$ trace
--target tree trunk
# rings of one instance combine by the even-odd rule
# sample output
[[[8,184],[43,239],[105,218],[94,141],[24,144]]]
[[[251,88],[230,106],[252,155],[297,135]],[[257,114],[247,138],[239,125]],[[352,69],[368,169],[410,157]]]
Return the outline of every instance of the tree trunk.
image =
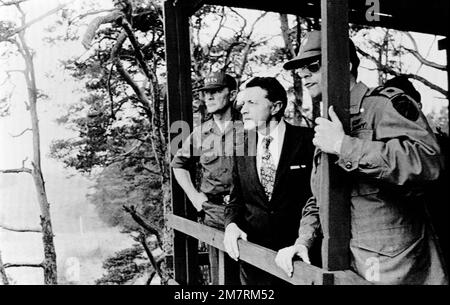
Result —
[[[280,14],[280,19],[282,36],[284,41],[288,61],[296,57],[296,51],[290,37],[290,30],[288,22],[288,18],[287,14]],[[291,74],[293,78],[293,88],[295,99],[295,103],[299,110],[301,108],[303,100],[303,90],[302,81],[294,69]],[[297,41],[297,45],[300,46],[300,41],[301,33],[297,33],[296,37]],[[297,31],[301,30],[301,26],[297,26]],[[301,22],[300,18],[297,18],[297,23]]]
[[[0,277],[2,281],[3,285],[9,285],[8,277],[7,277],[5,269],[3,265],[2,257],[0,251]]]
[[[28,91],[28,96],[33,138],[33,168],[32,175],[40,208],[44,250],[44,259],[43,263],[44,271],[44,283],[47,285],[53,285],[57,284],[57,272],[56,257],[50,211],[50,206],[46,196],[45,184],[42,173],[41,166],[40,139],[39,120],[38,121],[37,105],[38,97],[33,60],[33,56],[30,51],[25,39],[25,33],[23,31],[19,33],[22,49],[22,55],[25,61],[26,72],[25,75]]]

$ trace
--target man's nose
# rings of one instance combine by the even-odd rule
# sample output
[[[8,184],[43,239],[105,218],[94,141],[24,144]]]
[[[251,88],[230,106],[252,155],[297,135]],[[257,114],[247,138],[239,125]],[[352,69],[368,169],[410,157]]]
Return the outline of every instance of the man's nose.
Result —
[[[243,114],[246,114],[248,112],[247,109],[247,103],[244,102],[242,107],[240,111],[242,115]]]
[[[298,70],[297,71],[297,75],[302,79],[310,78],[312,76],[311,72],[310,72],[306,69],[300,69]]]

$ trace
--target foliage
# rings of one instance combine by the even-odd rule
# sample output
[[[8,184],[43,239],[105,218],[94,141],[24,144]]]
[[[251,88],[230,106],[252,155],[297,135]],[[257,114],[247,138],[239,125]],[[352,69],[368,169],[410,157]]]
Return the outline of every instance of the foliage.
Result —
[[[444,133],[448,136],[449,134],[449,128],[448,113],[448,109],[447,107],[443,107],[438,111],[434,110],[426,116],[431,125],[435,127],[438,130]]]
[[[89,196],[91,201],[96,207],[99,213],[100,218],[110,225],[115,226],[120,225],[126,231],[138,231],[138,226],[131,218],[128,214],[123,212],[123,205],[132,206],[136,206],[140,211],[143,217],[153,224],[154,227],[161,230],[163,225],[162,205],[159,203],[162,196],[160,184],[159,180],[153,175],[149,175],[140,169],[135,167],[129,167],[121,165],[113,165],[104,169],[96,180],[95,191]]]
[[[151,268],[148,263],[144,263],[141,261],[145,259],[143,252],[145,251],[138,243],[132,247],[122,250],[118,252],[113,256],[105,260],[102,267],[108,272],[95,282],[98,285],[121,285],[125,284],[149,268]]]

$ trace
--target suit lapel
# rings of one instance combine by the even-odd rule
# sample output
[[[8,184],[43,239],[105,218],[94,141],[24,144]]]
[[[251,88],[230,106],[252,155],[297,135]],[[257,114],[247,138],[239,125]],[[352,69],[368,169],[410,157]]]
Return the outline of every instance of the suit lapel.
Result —
[[[258,195],[263,203],[267,205],[268,201],[263,187],[260,181],[257,169],[256,159],[257,149],[257,142],[258,140],[256,131],[248,131],[247,136],[248,150],[248,154],[246,157],[246,169],[248,173],[248,178],[250,179],[249,184],[254,187],[254,193]]]
[[[287,122],[286,124],[286,130],[284,138],[280,157],[277,169],[275,178],[273,194],[272,195],[272,199],[276,198],[276,194],[280,189],[282,185],[279,184],[282,182],[283,177],[285,177],[288,171],[292,160],[296,154],[298,149],[301,145],[300,141],[301,141],[300,137],[296,136],[291,127]]]

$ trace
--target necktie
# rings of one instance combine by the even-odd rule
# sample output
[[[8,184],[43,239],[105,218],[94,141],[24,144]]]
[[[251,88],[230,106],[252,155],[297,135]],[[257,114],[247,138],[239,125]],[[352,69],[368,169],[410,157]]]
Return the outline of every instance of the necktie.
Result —
[[[269,201],[270,201],[272,195],[275,179],[276,170],[272,156],[269,150],[269,146],[274,137],[268,136],[269,137],[264,137],[262,143],[263,147],[263,151],[260,171],[261,183],[265,191],[265,193]]]

